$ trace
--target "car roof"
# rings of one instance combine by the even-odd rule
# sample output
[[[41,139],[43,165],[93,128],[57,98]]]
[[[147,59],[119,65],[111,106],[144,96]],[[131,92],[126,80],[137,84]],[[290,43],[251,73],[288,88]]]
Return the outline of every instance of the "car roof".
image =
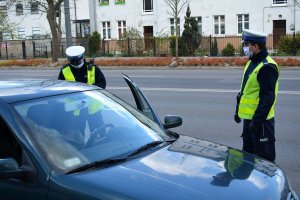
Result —
[[[82,83],[77,82],[73,82],[58,80],[13,80],[9,81],[0,81],[0,99],[7,103],[12,103],[32,99],[56,95],[81,91],[100,89],[99,87]]]

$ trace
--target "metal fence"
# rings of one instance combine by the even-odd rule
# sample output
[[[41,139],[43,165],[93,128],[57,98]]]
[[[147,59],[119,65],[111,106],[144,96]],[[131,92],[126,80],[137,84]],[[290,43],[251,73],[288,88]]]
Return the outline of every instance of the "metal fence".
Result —
[[[172,56],[170,45],[170,38],[146,37],[148,38],[132,39],[128,38],[123,40],[102,40],[99,44],[99,49],[95,54],[89,51],[89,38],[72,38],[72,45],[83,45],[86,49],[86,54],[92,57],[105,56],[160,56]],[[17,59],[40,58],[50,58],[53,52],[51,39],[31,39],[29,40],[18,40],[0,41],[0,59]],[[222,51],[230,42],[235,50],[234,55],[240,55],[242,51],[241,36],[232,35],[234,36],[224,36],[220,37],[206,36],[201,36],[201,43],[193,56],[211,56],[212,48],[212,43],[216,41],[217,45],[217,56],[222,56]],[[292,48],[283,53],[286,55],[300,55],[300,34],[288,34],[287,36],[293,39],[293,43],[289,44]],[[279,38],[273,35],[269,35],[267,41],[267,48],[270,53],[278,53],[278,41],[273,38]],[[60,51],[59,56],[65,58],[66,40],[63,38],[60,45]],[[181,56],[181,52],[179,50],[179,56]]]

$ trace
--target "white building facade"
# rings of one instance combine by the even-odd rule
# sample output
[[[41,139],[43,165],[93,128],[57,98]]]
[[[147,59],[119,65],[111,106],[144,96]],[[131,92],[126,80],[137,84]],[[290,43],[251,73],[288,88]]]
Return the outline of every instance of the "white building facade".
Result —
[[[8,0],[0,0],[0,10],[7,15],[8,19],[11,23],[15,25],[16,30],[12,33],[2,33],[0,40],[30,39],[47,38],[51,38],[51,33],[49,24],[46,17],[46,13],[41,11],[41,5],[37,2],[30,3],[25,0],[14,1],[16,2],[12,3]],[[72,37],[84,37],[90,34],[90,28],[89,9],[88,0],[69,0],[70,15],[71,23],[71,27]],[[64,10],[64,6],[62,3],[61,10],[61,14],[62,18],[61,21],[62,37],[65,38],[65,25]]]
[[[295,0],[229,0],[225,2],[224,0],[190,0],[191,16],[197,18],[199,32],[203,35],[221,36],[230,35],[237,35],[241,34],[244,28],[253,29],[271,34],[277,34],[282,35],[295,32],[300,32],[300,12],[299,3]],[[125,30],[129,27],[133,27],[139,30],[145,36],[159,36],[163,34],[174,35],[174,27],[175,21],[170,14],[171,8],[162,0],[89,0],[91,31],[98,31],[104,39],[118,39]],[[183,31],[184,19],[186,12],[186,7],[180,14],[179,19],[181,33]]]

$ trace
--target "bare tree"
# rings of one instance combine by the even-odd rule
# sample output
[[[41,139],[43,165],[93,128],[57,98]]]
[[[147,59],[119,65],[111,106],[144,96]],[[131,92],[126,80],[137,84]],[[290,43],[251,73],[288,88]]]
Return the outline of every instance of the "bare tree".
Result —
[[[59,52],[60,50],[59,46],[61,42],[62,31],[61,28],[61,6],[64,1],[65,0],[28,0],[25,2],[27,2],[31,5],[31,9],[37,9],[42,13],[46,14],[46,17],[48,21],[50,27],[52,38],[52,45],[53,43],[52,52],[53,52],[52,59],[53,63],[58,61]],[[32,8],[33,4],[36,7]]]
[[[1,34],[6,33],[11,33],[13,32],[15,28],[15,24],[11,23],[8,19],[7,15],[4,12],[0,11],[0,32]]]
[[[174,18],[175,24],[175,31],[176,47],[176,63],[178,60],[178,26],[178,19],[179,15],[183,10],[189,3],[189,0],[164,0],[167,5],[169,8],[168,14],[169,14]]]
[[[61,28],[61,4],[62,4],[64,0],[39,0],[39,6],[40,4],[43,9],[43,12],[45,12],[50,28],[52,36],[53,44],[53,50],[52,61],[57,62],[58,60],[59,50],[59,46],[61,42],[61,37],[62,33]]]

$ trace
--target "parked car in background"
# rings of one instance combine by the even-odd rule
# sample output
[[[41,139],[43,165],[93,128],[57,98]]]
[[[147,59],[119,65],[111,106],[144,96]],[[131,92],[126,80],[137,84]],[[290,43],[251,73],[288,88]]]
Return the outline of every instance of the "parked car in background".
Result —
[[[282,169],[270,162],[243,151],[222,145],[175,133],[171,129],[182,124],[181,116],[167,115],[162,123],[142,91],[128,76],[123,75],[134,97],[135,102],[134,106],[109,92],[100,88],[76,82],[31,80],[17,81],[0,81],[0,189],[1,199],[144,199],[182,199],[186,200],[194,199],[298,199]]]

